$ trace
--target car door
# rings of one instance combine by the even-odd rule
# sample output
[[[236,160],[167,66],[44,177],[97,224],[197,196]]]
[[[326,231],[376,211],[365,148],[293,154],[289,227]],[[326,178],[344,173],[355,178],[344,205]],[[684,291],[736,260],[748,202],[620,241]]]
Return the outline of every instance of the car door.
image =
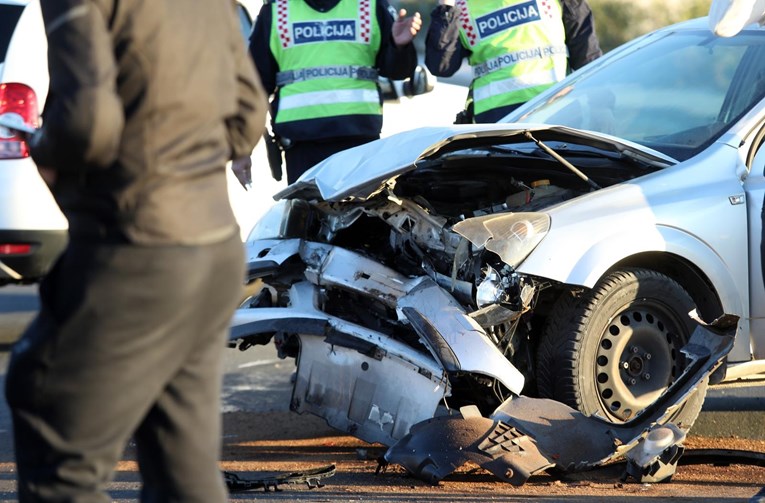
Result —
[[[755,359],[765,359],[765,268],[762,263],[765,259],[765,242],[763,242],[763,226],[765,226],[765,125],[763,125],[755,141],[756,154],[750,164],[750,171],[744,182],[744,187],[747,199],[748,231],[750,302],[752,349]]]

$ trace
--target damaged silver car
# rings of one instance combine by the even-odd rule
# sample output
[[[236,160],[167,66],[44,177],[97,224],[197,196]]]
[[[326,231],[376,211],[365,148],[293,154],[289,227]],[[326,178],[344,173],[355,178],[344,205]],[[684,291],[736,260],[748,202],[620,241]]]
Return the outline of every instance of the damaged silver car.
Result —
[[[725,364],[714,380],[765,371],[765,293],[761,256],[765,150],[765,30],[753,26],[731,39],[714,38],[703,19],[660,30],[609,53],[528,103],[500,124],[417,129],[342,152],[320,163],[276,196],[277,202],[254,228],[248,240],[249,296],[236,313],[230,340],[239,349],[274,341],[282,356],[298,360],[291,409],[320,415],[332,426],[365,440],[392,446],[406,437],[414,425],[462,408],[490,418],[515,396],[551,398],[586,416],[596,416],[610,423],[629,425],[644,414],[687,369],[690,360],[686,346],[698,324],[687,315],[694,308],[705,321],[728,314],[739,318]],[[678,402],[667,403],[667,421],[687,432],[700,412],[709,376],[702,373]]]

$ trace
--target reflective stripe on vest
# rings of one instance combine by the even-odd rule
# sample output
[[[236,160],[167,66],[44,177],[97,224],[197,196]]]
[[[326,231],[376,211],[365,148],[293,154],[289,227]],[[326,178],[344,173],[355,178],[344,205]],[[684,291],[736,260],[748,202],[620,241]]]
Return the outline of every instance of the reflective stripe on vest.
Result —
[[[270,47],[281,71],[277,77],[278,93],[278,107],[274,119],[275,128],[281,127],[281,134],[287,137],[299,133],[299,124],[289,125],[285,123],[344,116],[376,116],[378,121],[383,111],[376,81],[376,72],[373,68],[380,45],[380,33],[375,14],[376,0],[342,0],[328,12],[315,11],[303,1],[276,0],[272,8],[274,19],[270,41]],[[353,134],[354,124],[349,120],[348,131],[338,131],[339,136]]]
[[[341,77],[375,81],[378,79],[378,71],[373,68],[350,65],[345,65],[341,66],[328,66],[307,68],[278,72],[276,76],[276,86],[281,87],[290,84],[318,78],[336,78]]]
[[[456,5],[459,10],[460,37],[463,45],[471,50],[470,63],[473,68],[474,78],[471,84],[474,110],[474,114],[481,114],[493,109],[526,101],[565,76],[567,67],[567,50],[565,44],[565,31],[562,20],[562,8],[559,0],[524,0],[520,1],[498,0],[456,0]]]
[[[495,96],[521,91],[526,89],[549,85],[560,80],[563,76],[556,74],[554,69],[531,74],[527,74],[517,77],[491,82],[479,88],[473,89],[473,97],[475,101],[483,101],[488,100]]]
[[[379,101],[379,96],[376,90],[357,89],[359,90],[340,90],[318,91],[283,97],[280,101],[279,105],[280,111],[286,111],[303,107],[318,106],[339,103],[350,103],[365,102],[371,104],[377,104]]]

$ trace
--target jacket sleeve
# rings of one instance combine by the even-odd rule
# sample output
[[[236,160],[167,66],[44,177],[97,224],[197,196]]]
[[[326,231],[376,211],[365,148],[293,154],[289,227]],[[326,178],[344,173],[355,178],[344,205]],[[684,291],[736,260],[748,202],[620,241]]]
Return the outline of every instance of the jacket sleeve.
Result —
[[[428,69],[434,76],[445,77],[452,76],[460,67],[464,58],[470,56],[470,51],[464,48],[459,38],[458,9],[451,6],[439,5],[431,12],[431,22],[427,34],[425,46],[425,62]]]
[[[596,34],[592,11],[586,0],[563,0],[563,21],[565,29],[566,43],[569,54],[569,64],[572,70],[576,70],[593,60],[601,56],[602,52]]]
[[[397,14],[386,0],[378,0],[376,14],[381,33],[381,44],[376,61],[376,65],[380,75],[396,80],[402,80],[411,76],[417,66],[417,56],[414,44],[410,43],[399,49],[395,44],[392,37],[392,27]]]
[[[263,5],[258,15],[250,38],[249,49],[250,54],[255,65],[264,89],[268,96],[272,95],[275,91],[276,87],[276,75],[279,70],[278,64],[270,49],[270,36],[272,21],[272,15],[271,4],[270,2]]]
[[[32,157],[38,164],[65,172],[109,167],[117,159],[124,123],[124,111],[116,89],[117,70],[107,23],[109,13],[100,9],[108,10],[110,2],[100,2],[101,7],[91,0],[40,0],[48,42],[48,65],[50,81],[41,130],[30,143]]]
[[[259,77],[240,35],[236,18],[232,14],[232,27],[230,31],[232,35],[232,48],[236,71],[236,83],[237,101],[236,114],[226,118],[227,134],[232,153],[232,159],[250,156],[254,148],[264,133],[267,107],[267,98]]]

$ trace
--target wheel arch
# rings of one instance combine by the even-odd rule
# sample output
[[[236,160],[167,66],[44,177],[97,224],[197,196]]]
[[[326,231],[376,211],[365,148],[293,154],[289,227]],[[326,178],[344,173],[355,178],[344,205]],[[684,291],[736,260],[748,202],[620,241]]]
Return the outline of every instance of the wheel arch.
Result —
[[[689,294],[694,301],[702,318],[710,321],[715,319],[724,313],[722,302],[709,277],[695,265],[679,256],[671,253],[657,252],[645,252],[627,257],[613,265],[605,274],[628,267],[652,270],[666,275],[681,285]]]
[[[520,273],[546,278],[571,287],[592,288],[609,273],[623,267],[639,267],[660,272],[674,279],[688,291],[703,311],[701,315],[708,316],[724,313],[736,314],[742,318],[748,317],[748,303],[741,293],[748,296],[748,285],[746,281],[740,286],[722,257],[697,237],[677,228],[658,225],[600,236],[596,241],[561,247],[560,240],[543,241],[538,248],[517,268]],[[728,257],[732,261],[738,257]],[[743,255],[740,260],[747,260]],[[562,254],[561,249],[568,253]]]

